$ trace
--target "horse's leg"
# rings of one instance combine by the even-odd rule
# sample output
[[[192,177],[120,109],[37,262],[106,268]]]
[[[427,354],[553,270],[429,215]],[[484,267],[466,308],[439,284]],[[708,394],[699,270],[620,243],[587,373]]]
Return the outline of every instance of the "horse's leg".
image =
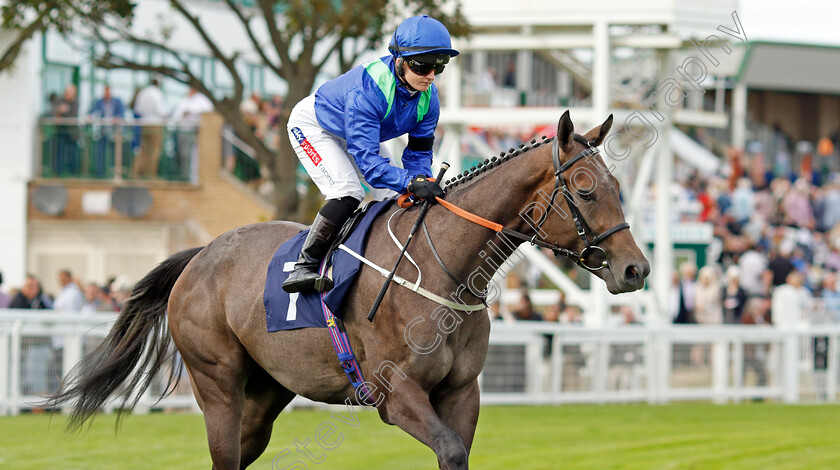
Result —
[[[468,453],[458,434],[444,424],[429,401],[429,397],[423,389],[412,382],[405,381],[396,386],[379,407],[380,414],[384,422],[398,426],[434,451],[438,459],[440,470],[466,470],[468,466]]]
[[[438,415],[446,425],[459,435],[469,455],[478,419],[480,405],[479,388],[477,378],[473,381],[460,389],[440,391],[432,394],[431,399],[432,404]]]
[[[177,344],[190,373],[194,393],[202,406],[209,448],[214,470],[240,470],[240,436],[245,382],[252,369],[252,363],[242,347],[236,340],[205,330],[185,341]],[[201,344],[196,343],[192,338],[202,338]]]
[[[264,451],[270,440],[273,424],[278,415],[296,395],[281,385],[260,367],[255,365],[255,370],[249,378],[244,390],[244,401],[242,410],[241,449],[240,468],[244,469],[258,458]]]

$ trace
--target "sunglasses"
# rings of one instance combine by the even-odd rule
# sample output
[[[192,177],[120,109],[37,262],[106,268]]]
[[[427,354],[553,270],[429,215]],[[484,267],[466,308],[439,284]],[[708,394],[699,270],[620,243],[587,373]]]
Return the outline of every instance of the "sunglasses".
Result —
[[[433,63],[423,62],[413,59],[409,59],[407,62],[409,69],[414,73],[421,76],[425,76],[429,74],[433,69],[436,75],[440,75],[444,70],[446,64],[440,63],[437,64]]]

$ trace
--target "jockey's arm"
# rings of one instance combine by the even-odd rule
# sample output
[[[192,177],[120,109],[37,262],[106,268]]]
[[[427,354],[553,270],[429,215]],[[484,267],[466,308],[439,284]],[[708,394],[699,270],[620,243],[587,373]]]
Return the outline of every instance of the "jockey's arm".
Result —
[[[379,154],[380,114],[371,102],[358,90],[354,90],[346,102],[346,116],[345,131],[348,153],[352,156],[363,175],[367,183],[376,188],[384,188],[391,189],[399,193],[405,192],[409,182],[414,175],[408,170],[399,168],[391,165],[389,160]]]
[[[439,115],[439,102],[434,99],[433,104],[424,118],[409,134],[408,144],[403,153],[402,158],[402,162],[404,167],[412,177],[418,175],[433,176],[431,168],[433,153],[434,134],[437,126]]]

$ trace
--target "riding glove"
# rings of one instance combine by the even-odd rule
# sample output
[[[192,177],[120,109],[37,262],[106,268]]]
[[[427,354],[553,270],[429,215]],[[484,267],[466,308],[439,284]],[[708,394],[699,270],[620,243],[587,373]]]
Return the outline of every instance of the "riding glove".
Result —
[[[409,193],[413,194],[421,199],[428,201],[433,204],[436,203],[435,197],[444,197],[444,192],[438,183],[433,179],[422,175],[418,175],[409,182],[407,189]]]

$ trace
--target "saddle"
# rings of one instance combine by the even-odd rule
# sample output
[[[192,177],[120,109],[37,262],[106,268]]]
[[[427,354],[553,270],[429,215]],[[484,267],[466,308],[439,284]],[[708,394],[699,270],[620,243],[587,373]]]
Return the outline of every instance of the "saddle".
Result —
[[[273,255],[268,267],[263,296],[263,301],[266,312],[267,330],[271,332],[311,327],[324,328],[328,326],[324,317],[322,302],[339,318],[342,303],[361,267],[362,262],[337,247],[343,244],[357,253],[363,253],[369,230],[377,216],[391,206],[394,201],[390,200],[368,203],[356,210],[349,220],[343,225],[336,239],[324,259],[322,269],[331,269],[330,276],[334,282],[334,288],[320,296],[318,293],[286,293],[282,288],[282,284],[291,272],[308,232],[304,230],[282,244]]]

